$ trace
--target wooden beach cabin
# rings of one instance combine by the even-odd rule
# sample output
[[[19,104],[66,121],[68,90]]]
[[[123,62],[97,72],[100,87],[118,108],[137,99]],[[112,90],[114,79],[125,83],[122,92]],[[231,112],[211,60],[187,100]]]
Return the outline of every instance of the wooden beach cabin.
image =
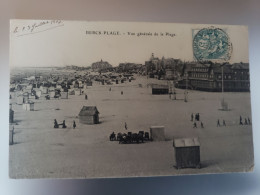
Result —
[[[79,116],[79,122],[85,124],[98,124],[99,122],[99,111],[98,111],[96,106],[83,106],[78,116]]]
[[[166,85],[153,85],[152,88],[152,93],[153,95],[157,95],[168,94],[169,92],[169,87]]]
[[[178,169],[183,168],[199,168],[201,167],[200,160],[200,146],[199,139],[197,138],[180,138],[178,139],[174,139],[173,144],[174,149],[175,147],[175,152],[176,166]]]

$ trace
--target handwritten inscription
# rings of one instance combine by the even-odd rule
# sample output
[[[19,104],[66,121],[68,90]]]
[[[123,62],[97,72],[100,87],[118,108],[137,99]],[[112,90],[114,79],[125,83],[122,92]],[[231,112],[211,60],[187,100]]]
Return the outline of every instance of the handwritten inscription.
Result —
[[[90,30],[86,30],[86,35],[98,35],[115,36],[134,36],[141,37],[145,36],[166,37],[172,37],[172,38],[176,36],[176,34],[175,33],[167,32],[128,32],[112,31],[100,31]]]
[[[42,21],[37,21],[31,24],[28,24],[19,26],[15,26],[13,30],[13,33],[18,36],[20,36],[37,33],[45,31],[62,26],[64,26],[63,22],[60,20],[46,20]]]

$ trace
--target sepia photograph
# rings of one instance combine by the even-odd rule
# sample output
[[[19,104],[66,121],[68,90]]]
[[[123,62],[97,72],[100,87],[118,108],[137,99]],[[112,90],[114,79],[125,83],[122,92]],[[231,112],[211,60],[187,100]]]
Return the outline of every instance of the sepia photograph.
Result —
[[[250,74],[248,36],[248,27],[236,25],[123,22],[95,22],[52,20],[10,20],[10,75],[9,98],[9,176],[16,179],[47,178],[108,178],[141,177],[240,172],[251,172],[254,168],[254,158],[250,90]]]

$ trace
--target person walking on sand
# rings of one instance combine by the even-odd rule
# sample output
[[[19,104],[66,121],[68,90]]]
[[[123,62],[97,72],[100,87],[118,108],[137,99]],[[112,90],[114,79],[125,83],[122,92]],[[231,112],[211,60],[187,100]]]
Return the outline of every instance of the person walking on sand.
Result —
[[[225,120],[223,120],[223,126],[226,126]]]
[[[240,115],[240,120],[239,125],[243,125],[242,121],[242,117]]]
[[[245,120],[244,124],[247,125],[248,125],[248,122],[246,118],[245,118],[244,122]]]
[[[219,118],[217,122],[217,127],[220,127],[220,123]]]
[[[74,120],[73,122],[73,129],[77,128],[76,127],[76,124]]]
[[[194,121],[193,128],[197,128],[197,126],[196,121],[195,123]]]
[[[63,120],[62,127],[62,128],[66,128],[67,126],[65,124],[65,120]]]
[[[54,119],[54,128],[59,128],[59,126],[56,119]]]
[[[192,112],[191,117],[191,121],[193,121],[194,116]]]
[[[204,125],[201,121],[201,128],[204,128]]]
[[[125,130],[127,130],[127,123],[125,121]]]

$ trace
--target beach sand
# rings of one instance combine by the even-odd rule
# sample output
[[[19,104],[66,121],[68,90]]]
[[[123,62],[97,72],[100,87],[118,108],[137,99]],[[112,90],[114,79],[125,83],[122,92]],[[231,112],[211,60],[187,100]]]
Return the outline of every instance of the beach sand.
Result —
[[[22,109],[22,105],[15,104],[15,98],[11,99],[14,112],[14,145],[9,146],[9,173],[11,178],[78,178],[156,176],[188,174],[220,173],[227,172],[243,172],[251,170],[254,164],[252,129],[251,125],[239,125],[240,114],[244,118],[251,117],[250,93],[224,93],[224,97],[228,104],[230,111],[219,111],[222,93],[194,91],[188,90],[188,102],[184,102],[184,90],[176,88],[177,100],[170,100],[168,95],[151,95],[151,88],[146,85],[152,83],[165,84],[166,82],[139,76],[134,81],[115,85],[102,85],[96,84],[83,91],[89,96],[87,101],[84,95],[69,95],[69,99],[46,100],[42,95],[39,100],[35,100],[34,111],[26,111]],[[179,170],[175,168],[175,155],[173,145],[173,138],[181,138],[184,137],[198,137],[200,141],[201,169],[188,168]],[[148,131],[152,125],[165,126],[166,141],[156,142],[147,141],[141,144],[120,144],[116,141],[109,141],[109,135],[113,132],[129,132]],[[92,125],[80,124],[77,116],[82,106],[95,105],[100,113],[100,124]],[[200,128],[200,122],[197,123],[198,128],[193,128],[193,122],[191,122],[191,114],[199,113],[201,120],[204,124],[204,128]],[[64,129],[53,129],[54,118],[60,123],[65,120],[68,127]],[[226,127],[217,127],[218,118],[222,125],[223,118],[226,122]],[[75,120],[77,127],[73,129],[73,120]],[[126,121],[129,130],[124,130]]]

